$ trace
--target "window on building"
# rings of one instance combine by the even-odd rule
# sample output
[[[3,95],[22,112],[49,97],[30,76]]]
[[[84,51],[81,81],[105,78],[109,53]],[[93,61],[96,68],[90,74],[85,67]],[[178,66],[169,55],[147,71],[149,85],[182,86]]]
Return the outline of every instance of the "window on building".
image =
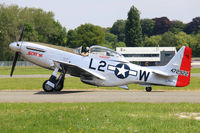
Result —
[[[166,57],[172,57],[172,54],[170,54],[166,53],[165,56]]]

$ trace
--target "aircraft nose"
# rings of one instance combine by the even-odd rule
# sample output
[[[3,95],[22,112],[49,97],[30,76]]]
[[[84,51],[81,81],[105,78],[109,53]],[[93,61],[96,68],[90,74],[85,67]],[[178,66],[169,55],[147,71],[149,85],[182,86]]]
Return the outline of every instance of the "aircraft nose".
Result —
[[[20,44],[16,42],[12,42],[14,43],[9,44],[9,48],[14,51],[19,52],[20,50]]]

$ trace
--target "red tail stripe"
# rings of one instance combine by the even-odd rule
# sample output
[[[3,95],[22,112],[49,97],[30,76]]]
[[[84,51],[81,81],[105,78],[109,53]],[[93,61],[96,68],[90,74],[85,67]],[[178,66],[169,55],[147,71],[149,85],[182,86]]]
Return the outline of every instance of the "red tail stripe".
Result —
[[[184,54],[183,56],[181,65],[180,70],[186,71],[189,72],[188,76],[179,75],[178,78],[176,86],[179,87],[187,86],[190,82],[190,78],[191,64],[191,56],[192,52],[191,48],[187,47],[185,47]]]

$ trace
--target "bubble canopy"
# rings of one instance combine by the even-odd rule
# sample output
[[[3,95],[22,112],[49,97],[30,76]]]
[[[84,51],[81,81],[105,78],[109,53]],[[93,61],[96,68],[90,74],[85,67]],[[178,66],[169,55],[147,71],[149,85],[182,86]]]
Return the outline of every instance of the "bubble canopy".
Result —
[[[91,54],[95,54],[105,56],[113,57],[120,58],[124,58],[124,56],[115,51],[105,47],[101,46],[99,46],[95,45],[95,46],[90,47],[90,52]]]

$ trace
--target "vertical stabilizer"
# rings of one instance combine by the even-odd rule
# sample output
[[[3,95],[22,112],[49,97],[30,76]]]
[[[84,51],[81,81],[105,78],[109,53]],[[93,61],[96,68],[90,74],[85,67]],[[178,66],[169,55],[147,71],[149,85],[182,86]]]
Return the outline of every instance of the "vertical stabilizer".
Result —
[[[191,57],[192,52],[191,48],[184,46],[183,46],[171,60],[164,68],[165,69],[164,71],[168,73],[171,73],[173,75],[177,75],[177,79],[176,84],[175,86],[180,87],[187,86],[190,82],[191,65]]]

